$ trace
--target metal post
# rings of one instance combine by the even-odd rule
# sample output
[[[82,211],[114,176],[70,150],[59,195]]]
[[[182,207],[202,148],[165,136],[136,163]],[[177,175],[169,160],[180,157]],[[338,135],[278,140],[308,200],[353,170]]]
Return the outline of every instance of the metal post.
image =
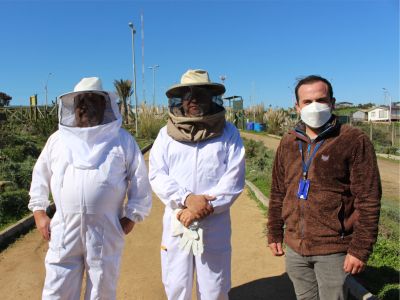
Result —
[[[253,87],[253,108],[255,106],[255,102],[254,89],[254,82],[252,83]]]
[[[158,65],[157,65],[153,67],[149,67],[149,69],[153,69],[153,107],[155,107],[155,68],[160,66]]]
[[[370,121],[370,139],[372,143],[373,137],[373,128],[372,121]]]
[[[391,124],[392,112],[392,97],[390,94],[390,100],[389,115],[389,126]]]
[[[155,107],[155,66],[153,69],[153,107]]]
[[[136,136],[138,139],[138,114],[137,105],[138,107],[137,100],[136,81],[135,65],[135,61],[134,44],[134,35],[136,32],[133,28],[133,24],[131,23],[129,23],[129,25],[132,29],[132,43],[133,61],[133,68],[134,86],[134,90],[135,106],[135,110],[136,128]]]

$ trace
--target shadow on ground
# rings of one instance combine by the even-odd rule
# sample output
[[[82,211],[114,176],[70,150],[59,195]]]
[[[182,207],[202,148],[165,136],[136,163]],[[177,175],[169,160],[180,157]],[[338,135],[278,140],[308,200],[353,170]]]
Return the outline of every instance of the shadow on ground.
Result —
[[[259,279],[233,288],[231,290],[229,293],[229,300],[248,300],[269,299],[273,300],[277,299],[282,300],[296,300],[296,298],[294,290],[293,285],[287,273],[282,274],[284,275],[279,276]]]

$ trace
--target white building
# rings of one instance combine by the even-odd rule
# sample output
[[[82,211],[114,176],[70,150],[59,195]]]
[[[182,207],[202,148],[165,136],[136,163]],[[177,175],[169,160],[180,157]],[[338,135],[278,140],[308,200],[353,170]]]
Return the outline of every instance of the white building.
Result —
[[[369,110],[368,111],[368,121],[388,121],[389,111],[389,107],[385,106],[376,106],[378,107],[374,107]],[[392,105],[391,112],[391,120],[394,121],[399,121],[400,119],[400,107],[399,107]]]

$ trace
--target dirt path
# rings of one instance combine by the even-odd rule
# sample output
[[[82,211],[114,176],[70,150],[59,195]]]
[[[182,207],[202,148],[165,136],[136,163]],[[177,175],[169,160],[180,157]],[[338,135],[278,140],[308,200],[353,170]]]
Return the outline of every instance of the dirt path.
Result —
[[[396,163],[391,162],[380,159],[377,159],[379,169],[381,177],[382,184],[383,194],[382,198],[393,202],[399,204],[400,190],[399,191],[400,181],[399,175],[400,171],[400,165]],[[249,139],[253,139],[259,141],[263,141],[265,146],[276,151],[277,147],[279,146],[280,140],[274,138],[243,132],[241,132],[241,136]]]
[[[230,300],[273,299],[291,300],[295,298],[293,287],[284,269],[284,257],[274,258],[270,252],[263,231],[266,220],[262,212],[248,195],[246,189],[232,207],[231,211],[233,232],[232,237],[232,289],[230,293]],[[153,300],[166,299],[164,288],[161,280],[160,247],[162,228],[162,217],[164,210],[164,205],[154,194],[153,207],[150,216],[142,223],[138,223],[132,232],[127,236],[123,254],[121,270],[118,286],[117,299]],[[46,241],[41,238],[37,230],[35,229],[13,245],[13,247],[0,254],[0,299],[7,300],[40,299],[45,276],[44,260],[48,245]],[[149,152],[144,156],[148,163]]]

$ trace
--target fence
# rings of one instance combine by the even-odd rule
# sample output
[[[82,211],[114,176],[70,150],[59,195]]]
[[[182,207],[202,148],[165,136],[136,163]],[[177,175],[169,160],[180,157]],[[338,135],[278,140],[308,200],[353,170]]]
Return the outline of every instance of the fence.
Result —
[[[0,114],[5,114],[7,121],[18,121],[22,122],[23,121],[35,120],[42,118],[44,118],[48,116],[53,115],[58,116],[58,105],[53,106],[32,106],[10,107],[4,107],[0,108]]]

